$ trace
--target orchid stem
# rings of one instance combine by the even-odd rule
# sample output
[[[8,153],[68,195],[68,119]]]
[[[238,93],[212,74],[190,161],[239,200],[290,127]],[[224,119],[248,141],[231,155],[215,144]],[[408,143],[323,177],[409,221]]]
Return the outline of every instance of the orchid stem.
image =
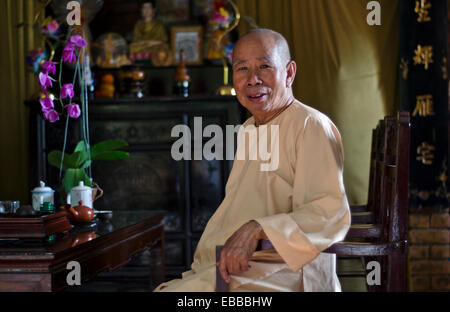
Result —
[[[90,146],[90,139],[88,110],[88,96],[87,81],[87,77],[84,76],[87,74],[87,69],[89,69],[89,56],[86,52],[85,54],[84,52],[85,58],[83,62],[83,78],[86,85],[85,89],[84,90],[84,99],[85,105],[84,103],[86,115],[85,116],[86,121],[87,137],[87,149],[89,164],[88,169],[89,173],[89,177],[92,182],[92,169],[91,165]],[[83,51],[85,51],[85,49],[83,46]]]
[[[62,73],[63,61],[62,56],[60,60],[59,73],[59,79],[58,79],[60,91],[62,88],[62,83],[61,81],[62,77]],[[64,108],[64,106],[63,102],[61,98],[61,96],[58,96],[60,103],[62,108]]]
[[[75,86],[76,78],[78,70],[79,64],[79,60],[80,56],[78,56],[77,59],[76,64],[75,71],[72,84],[73,88],[73,90],[75,90]],[[69,102],[69,106],[72,102],[72,98],[70,98]]]
[[[78,78],[81,90],[80,95],[81,106],[82,112],[81,111],[82,118],[81,118],[83,138],[84,142],[87,144],[86,124],[85,119],[85,115],[84,98],[83,96],[84,92],[84,85],[82,79],[82,74],[80,69],[78,72]],[[77,67],[79,66],[79,62],[77,62]]]
[[[64,136],[64,140],[62,154],[60,166],[59,179],[61,183],[62,172],[63,162],[65,154],[66,145],[67,141],[67,137],[69,120],[69,114],[67,114],[65,127]],[[77,64],[75,70],[73,82],[73,88],[75,83],[75,79],[77,74],[79,55],[78,57]],[[61,88],[61,82],[62,64],[62,60],[61,58],[60,67],[60,71],[59,78],[60,90]],[[64,107],[61,97],[59,97],[60,99],[61,105]],[[70,97],[69,104],[71,104],[72,100]]]
[[[69,115],[67,114],[66,122],[65,126],[64,139],[62,155],[61,159],[59,175],[59,181],[61,184],[62,172],[63,162],[64,158],[66,145],[67,139],[68,127],[69,119]]]

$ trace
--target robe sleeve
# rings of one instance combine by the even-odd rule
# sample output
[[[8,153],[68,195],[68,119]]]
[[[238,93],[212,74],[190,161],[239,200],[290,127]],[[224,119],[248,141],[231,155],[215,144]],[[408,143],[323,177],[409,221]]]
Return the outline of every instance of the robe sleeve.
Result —
[[[306,118],[304,128],[298,135],[295,145],[294,177],[292,199],[292,212],[287,214],[278,214],[256,219],[275,248],[278,253],[294,272],[298,270],[318,256],[320,252],[336,242],[343,240],[350,226],[350,212],[343,182],[343,150],[340,136],[338,130],[327,117],[319,117],[315,116]]]

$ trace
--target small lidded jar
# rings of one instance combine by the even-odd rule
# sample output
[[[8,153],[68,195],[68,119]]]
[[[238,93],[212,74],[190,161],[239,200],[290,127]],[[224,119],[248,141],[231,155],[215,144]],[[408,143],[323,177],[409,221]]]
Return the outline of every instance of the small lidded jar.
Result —
[[[47,202],[54,204],[54,190],[47,186],[46,187],[44,181],[40,181],[40,186],[35,188],[31,191],[32,195],[32,206],[34,210],[39,211],[42,203]]]

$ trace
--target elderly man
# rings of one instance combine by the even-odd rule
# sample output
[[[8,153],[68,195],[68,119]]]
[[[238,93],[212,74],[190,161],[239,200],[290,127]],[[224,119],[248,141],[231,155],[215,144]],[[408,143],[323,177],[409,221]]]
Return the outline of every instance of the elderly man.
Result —
[[[277,167],[272,170],[261,171],[262,159],[236,159],[226,187],[226,195],[223,201],[209,221],[196,249],[192,270],[184,273],[182,279],[164,283],[157,287],[156,291],[215,291],[215,268],[218,266],[225,281],[230,283],[230,291],[340,291],[340,286],[336,273],[336,255],[321,253],[326,248],[345,237],[350,225],[350,214],[343,183],[343,150],[339,132],[330,119],[320,112],[297,101],[293,96],[292,87],[296,72],[296,63],[291,60],[288,44],[281,34],[267,29],[257,29],[246,34],[237,42],[233,55],[233,80],[239,102],[253,114],[240,129],[251,127],[258,129],[264,126],[277,126],[277,130],[264,135],[258,132],[258,140],[269,139],[278,149]],[[270,240],[275,249],[254,252],[260,239]],[[220,260],[216,264],[215,249],[216,245],[224,245]],[[251,149],[251,144],[238,140],[238,149]]]

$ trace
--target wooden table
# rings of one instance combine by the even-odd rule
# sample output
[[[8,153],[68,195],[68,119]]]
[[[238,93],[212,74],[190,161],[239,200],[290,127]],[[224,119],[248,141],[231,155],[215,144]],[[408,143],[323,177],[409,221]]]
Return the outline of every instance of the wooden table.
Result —
[[[0,291],[42,291],[46,292],[63,290],[69,286],[67,280],[68,274],[72,272],[74,267],[66,267],[70,261],[77,261],[80,265],[80,276],[82,282],[93,278],[102,271],[114,270],[126,264],[133,255],[147,248],[161,248],[161,279],[164,279],[164,229],[162,221],[167,212],[161,211],[114,211],[111,220],[106,222],[97,220],[94,224],[80,226],[76,225],[68,233],[56,235],[53,240],[0,240]]]

